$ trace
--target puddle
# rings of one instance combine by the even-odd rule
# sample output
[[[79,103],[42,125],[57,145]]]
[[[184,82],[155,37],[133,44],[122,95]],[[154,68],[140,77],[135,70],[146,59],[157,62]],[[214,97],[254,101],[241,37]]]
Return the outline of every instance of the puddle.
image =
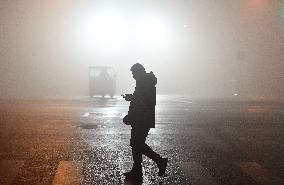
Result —
[[[98,125],[90,124],[83,124],[79,126],[78,127],[78,128],[85,129],[97,129],[98,127]]]
[[[127,114],[125,113],[109,112],[104,113],[98,112],[87,112],[83,114],[83,117],[100,117],[115,118],[122,118]]]

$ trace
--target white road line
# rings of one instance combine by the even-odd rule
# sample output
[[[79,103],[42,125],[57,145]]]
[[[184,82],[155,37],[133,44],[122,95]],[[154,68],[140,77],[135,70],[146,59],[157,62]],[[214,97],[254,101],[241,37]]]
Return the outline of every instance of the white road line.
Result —
[[[10,185],[13,181],[17,175],[20,169],[24,164],[24,161],[18,160],[4,160],[0,162],[0,184],[3,185]]]
[[[82,179],[81,178],[82,164],[81,162],[71,161],[61,161],[58,166],[57,171],[55,175],[55,177],[53,181],[53,185],[78,185],[80,184]]]
[[[89,117],[90,113],[88,112],[84,113],[85,114],[81,117]]]
[[[179,166],[192,185],[217,185],[213,178],[208,172],[207,170],[202,167],[199,163],[195,162],[191,161],[193,162],[183,162],[179,163]]]
[[[262,166],[255,162],[240,162],[236,164],[241,168],[241,169],[243,172],[249,175],[258,183],[262,185],[271,185],[271,178],[269,172],[264,168]]]
[[[192,104],[196,104],[198,103],[194,102],[192,98],[188,97],[181,97],[179,96],[171,99],[174,101],[184,103]]]

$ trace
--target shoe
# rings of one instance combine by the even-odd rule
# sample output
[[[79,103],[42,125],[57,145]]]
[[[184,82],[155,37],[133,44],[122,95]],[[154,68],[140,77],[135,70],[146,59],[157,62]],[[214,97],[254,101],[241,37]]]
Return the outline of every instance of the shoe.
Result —
[[[125,176],[124,183],[126,185],[142,185],[143,183],[143,177],[141,176],[137,177],[129,176]]]
[[[124,176],[132,178],[142,178],[143,176],[143,175],[142,171],[135,170],[131,170],[131,171],[123,173]]]
[[[159,169],[158,176],[161,176],[165,174],[163,173],[165,173],[168,161],[168,158],[161,158],[157,164],[157,165]]]

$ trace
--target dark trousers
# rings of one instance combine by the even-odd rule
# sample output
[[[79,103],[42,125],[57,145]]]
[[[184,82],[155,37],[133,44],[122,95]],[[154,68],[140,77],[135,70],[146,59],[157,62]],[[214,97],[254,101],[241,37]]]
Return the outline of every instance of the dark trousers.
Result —
[[[134,162],[133,169],[137,169],[140,170],[141,168],[142,158],[142,154],[143,154],[151,159],[155,162],[157,163],[160,158],[161,158],[160,155],[153,151],[145,142],[149,132],[150,128],[136,127],[132,127],[131,132],[130,146],[132,147],[132,151],[133,159]]]

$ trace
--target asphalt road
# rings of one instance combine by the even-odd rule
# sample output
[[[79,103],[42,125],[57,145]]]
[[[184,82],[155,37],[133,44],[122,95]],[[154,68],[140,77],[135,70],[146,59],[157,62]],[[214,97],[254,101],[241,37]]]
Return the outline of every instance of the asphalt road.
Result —
[[[193,100],[186,97],[176,96],[159,96],[156,108],[156,128],[151,130],[146,142],[155,150],[164,156],[170,158],[166,174],[162,177],[157,176],[158,169],[152,161],[145,157],[143,165],[143,184],[174,184],[181,185],[185,184],[198,185],[284,185],[284,104],[270,101],[223,101]],[[27,185],[46,185],[109,184],[134,184],[132,182],[125,180],[122,173],[130,169],[132,164],[131,149],[129,145],[130,133],[130,127],[123,124],[121,119],[128,110],[128,103],[117,97],[112,99],[108,98],[87,98],[44,100],[0,100],[0,185],[20,184]]]

